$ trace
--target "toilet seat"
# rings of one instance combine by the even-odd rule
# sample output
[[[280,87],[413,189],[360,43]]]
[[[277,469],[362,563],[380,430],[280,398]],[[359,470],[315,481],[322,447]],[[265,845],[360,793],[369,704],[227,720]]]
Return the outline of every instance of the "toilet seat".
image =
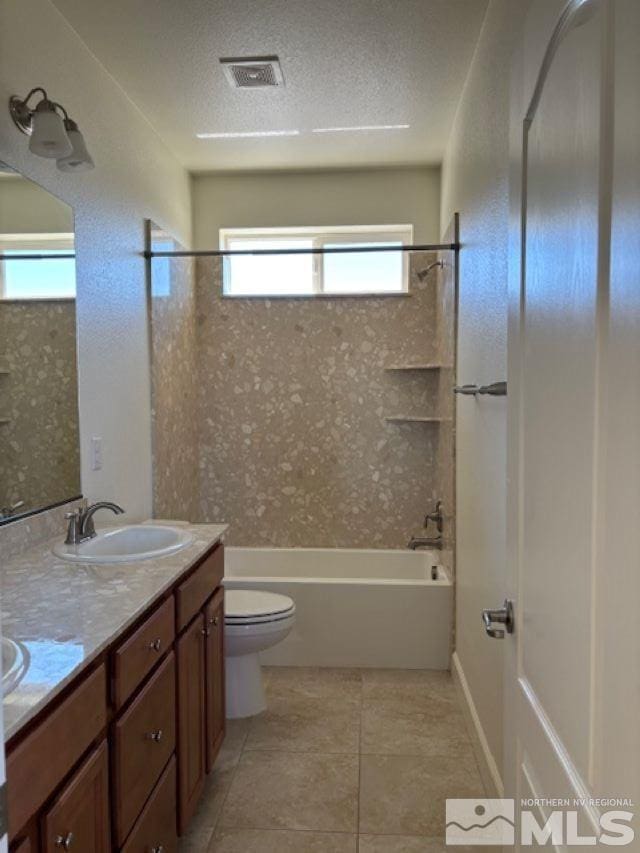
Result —
[[[249,590],[227,589],[225,593],[225,625],[254,625],[279,621],[290,618],[295,612],[295,604],[289,596],[257,590]]]

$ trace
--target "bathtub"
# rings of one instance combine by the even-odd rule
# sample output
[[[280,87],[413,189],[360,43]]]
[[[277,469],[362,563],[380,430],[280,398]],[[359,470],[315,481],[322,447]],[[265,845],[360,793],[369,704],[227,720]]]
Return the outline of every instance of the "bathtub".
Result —
[[[262,662],[270,665],[345,667],[376,667],[449,669],[453,598],[452,580],[440,563],[440,552],[425,551],[332,549],[283,549],[228,547],[225,551],[225,587],[232,589],[251,588],[289,595],[296,603],[296,624],[286,640],[262,654]],[[430,579],[435,565],[436,579]]]

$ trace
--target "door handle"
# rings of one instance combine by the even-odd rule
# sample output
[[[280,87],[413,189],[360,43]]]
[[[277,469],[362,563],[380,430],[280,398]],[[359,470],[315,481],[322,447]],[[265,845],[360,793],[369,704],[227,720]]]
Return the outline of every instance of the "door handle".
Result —
[[[513,602],[505,598],[503,607],[499,609],[486,609],[482,611],[482,619],[486,632],[490,637],[498,639],[504,639],[505,633],[513,634],[515,626]],[[494,623],[505,626],[503,628],[493,628]]]

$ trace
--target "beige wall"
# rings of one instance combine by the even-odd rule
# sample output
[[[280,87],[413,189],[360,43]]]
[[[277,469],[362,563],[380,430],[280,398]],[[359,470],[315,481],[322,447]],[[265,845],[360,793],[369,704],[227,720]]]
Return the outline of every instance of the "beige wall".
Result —
[[[459,107],[443,162],[441,219],[446,224],[456,210],[460,212],[462,248],[460,262],[458,379],[459,383],[486,383],[506,379],[507,276],[509,205],[508,175],[509,157],[509,62],[527,4],[504,0],[491,0]],[[482,608],[500,606],[506,590],[506,399],[462,397],[457,402],[457,563],[456,650],[497,768],[502,768],[502,691],[503,649],[500,643],[485,636],[479,619]]]
[[[34,183],[19,176],[2,176],[0,178],[0,234],[69,233],[74,231],[73,212],[70,207]]]
[[[90,498],[110,498],[119,501],[135,519],[151,513],[151,443],[150,384],[144,260],[141,256],[144,219],[150,217],[188,243],[191,231],[189,177],[147,122],[48,0],[0,0],[0,102],[6,103],[12,93],[26,93],[33,85],[44,84],[80,123],[97,165],[94,172],[75,175],[60,173],[51,162],[29,154],[26,138],[15,129],[6,109],[0,110],[0,158],[74,207],[76,225],[79,386],[83,489]],[[90,436],[103,436],[104,463],[102,471],[90,471]]]
[[[290,172],[196,175],[192,177],[194,247],[201,249],[218,247],[218,230],[223,227],[260,227],[413,223],[415,242],[437,242],[439,238],[440,169],[427,167],[406,169],[304,172]]]

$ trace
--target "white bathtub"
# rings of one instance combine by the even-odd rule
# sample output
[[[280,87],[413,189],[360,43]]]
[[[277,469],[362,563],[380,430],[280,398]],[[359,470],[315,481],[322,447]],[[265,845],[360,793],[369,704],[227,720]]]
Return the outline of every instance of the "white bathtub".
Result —
[[[272,591],[290,596],[296,603],[296,625],[284,642],[262,654],[262,662],[268,665],[419,668],[449,669],[453,597],[450,577],[441,565],[439,552],[423,551],[329,549],[278,549],[227,547],[225,551],[225,587],[230,588],[249,588]],[[431,580],[432,566],[437,566],[437,580]]]

